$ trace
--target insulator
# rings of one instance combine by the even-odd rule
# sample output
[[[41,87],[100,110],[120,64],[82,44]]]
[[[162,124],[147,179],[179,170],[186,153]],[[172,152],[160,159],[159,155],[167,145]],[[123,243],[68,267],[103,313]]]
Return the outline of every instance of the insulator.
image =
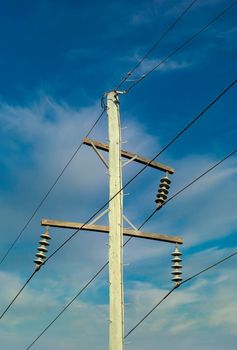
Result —
[[[172,266],[172,268],[176,269],[181,268],[182,268],[182,266],[179,262],[175,262]]]
[[[42,258],[42,259],[46,259],[46,255],[42,252],[38,252],[37,254],[36,252],[36,256]]]
[[[171,254],[172,254],[172,259],[171,259],[173,263],[172,266],[172,276],[173,274],[172,280],[175,284],[176,286],[180,284],[182,280],[181,274],[182,276],[182,270],[181,272],[182,267],[181,263],[182,261],[181,257],[182,253],[179,251],[177,243],[175,249]]]
[[[42,240],[37,243],[41,244],[39,245],[43,247],[46,249],[48,249],[46,247],[50,246],[49,245],[49,243],[47,241],[43,240]]]
[[[161,193],[168,194],[169,191],[165,188],[160,188],[158,191],[158,193]],[[158,194],[157,193],[157,195],[158,195]]]
[[[167,199],[167,195],[163,192],[157,194],[157,199],[161,198],[165,200]]]
[[[182,260],[179,256],[175,256],[172,258],[172,262],[181,262]]]
[[[168,190],[170,188],[169,184],[168,184],[164,182],[162,184],[161,182],[159,186],[161,189]]]
[[[45,240],[50,240],[51,238],[48,233],[48,231],[46,231],[46,232],[40,235],[40,237],[47,239]]]
[[[165,201],[165,199],[161,196],[157,196],[157,197],[155,201],[157,204],[162,203],[162,205]]]
[[[170,185],[171,184],[171,180],[166,176],[162,178],[161,178],[160,182],[163,183]]]
[[[37,268],[38,266],[43,265],[41,264],[45,261],[41,258],[38,258],[34,260],[34,262],[37,266],[38,264]]]
[[[51,238],[49,235],[48,230],[47,230],[42,234],[39,236],[42,238],[39,242],[40,246],[37,248],[38,252],[36,253],[36,257],[37,257],[34,261],[36,265],[36,269],[39,269],[42,264],[43,264],[45,259],[46,259],[46,254],[44,253],[48,252],[48,251],[47,247],[49,246],[49,242],[48,242]]]
[[[176,246],[174,251],[172,253],[173,256],[181,256],[182,254],[178,249],[178,247]]]
[[[38,243],[42,245],[48,246],[49,244],[49,242],[45,239],[43,239],[38,242]]]
[[[174,281],[177,286],[182,280],[183,279],[179,276],[177,275],[173,277],[172,279],[173,283]]]
[[[41,244],[39,245],[45,249],[48,249],[46,248],[50,245],[49,244],[46,240],[46,243],[44,239],[42,239],[37,243]]]
[[[164,204],[168,196],[171,181],[167,176],[162,178],[161,178],[159,186],[158,193],[157,193],[155,202],[156,202],[158,207],[159,207]]]
[[[42,245],[38,247],[37,250],[39,251],[48,252],[48,249],[44,246]]]

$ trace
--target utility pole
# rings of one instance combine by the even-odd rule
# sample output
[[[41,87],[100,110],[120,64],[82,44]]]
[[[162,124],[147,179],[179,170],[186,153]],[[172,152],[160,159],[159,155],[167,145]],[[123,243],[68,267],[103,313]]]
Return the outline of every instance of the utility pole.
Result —
[[[109,287],[110,315],[109,338],[109,350],[124,350],[124,307],[123,284],[123,275],[122,271],[123,257],[123,194],[121,190],[122,186],[121,155],[121,136],[120,119],[118,93],[114,91],[107,94],[108,131],[109,141],[109,198],[113,198],[109,204],[109,225],[110,229],[109,234]]]
[[[42,219],[41,226],[76,229],[100,232],[109,234],[109,301],[110,305],[109,342],[109,350],[124,350],[124,304],[123,281],[123,235],[131,237],[142,238],[176,244],[183,244],[183,239],[177,236],[171,236],[148,232],[139,231],[123,213],[122,171],[122,167],[129,164],[133,161],[146,165],[155,169],[166,173],[165,183],[167,180],[167,174],[173,174],[174,170],[168,166],[127,151],[121,150],[121,134],[119,104],[118,94],[121,92],[111,91],[107,95],[108,132],[109,144],[107,144],[86,138],[82,142],[93,148],[96,153],[108,170],[109,176],[109,208],[104,211],[88,224],[84,224],[79,222],[67,222],[58,220]],[[107,213],[109,217],[109,226],[94,225],[98,220]],[[159,195],[159,200],[165,201],[167,190],[167,183],[165,189],[163,184],[162,191]],[[109,153],[109,157],[108,162],[101,153],[101,150]],[[124,219],[132,229],[123,227]],[[122,164],[121,157],[125,158],[128,160]],[[39,260],[38,265],[42,264]]]

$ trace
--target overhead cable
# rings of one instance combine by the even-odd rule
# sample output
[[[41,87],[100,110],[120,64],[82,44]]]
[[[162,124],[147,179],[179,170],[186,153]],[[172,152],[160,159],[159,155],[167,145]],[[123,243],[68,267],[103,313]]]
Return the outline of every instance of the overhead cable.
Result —
[[[225,157],[216,163],[199,176],[197,177],[184,187],[177,192],[164,202],[164,203],[154,210],[146,220],[144,223],[144,224],[150,220],[158,210],[159,210],[169,202],[172,200],[191,186],[196,182],[213,170],[218,166],[231,157],[235,154],[237,153],[237,148],[236,148]]]
[[[23,285],[21,288],[9,304],[5,309],[0,316],[0,319],[4,318],[3,317],[9,309],[11,306],[22,292],[31,280],[36,273],[36,269],[30,276],[27,280]]]
[[[132,182],[155,160],[176,141],[204,115],[211,107],[231,89],[237,82],[237,79],[236,79],[230,84],[219,94],[199,113],[172,139],[168,142],[168,144],[164,147],[145,165],[116,193],[107,201],[93,214],[91,216],[82,226],[78,229],[67,239],[48,257],[42,265],[44,264],[50,259],[60,250],[81,230],[93,219],[94,219],[96,215],[104,209],[110,202],[112,200]]]
[[[141,325],[150,314],[161,305],[161,303],[169,297],[174,291],[175,290],[180,287],[184,284],[199,276],[200,275],[213,268],[220,264],[237,255],[237,251],[234,251],[234,252],[220,260],[198,272],[184,280],[179,284],[174,287],[160,300],[133,328],[125,335],[124,339],[128,337],[139,325]]]
[[[81,142],[69,160],[59,174],[49,189],[43,197],[23,227],[13,241],[10,246],[5,253],[0,261],[0,265],[2,264],[21,236],[37,213],[52,191],[62,176],[69,165],[75,157],[78,152],[82,146],[83,142]],[[159,39],[153,46],[144,56],[138,64],[134,67],[130,73],[132,74],[134,71],[145,59],[160,43],[167,35],[172,29],[191,8],[197,0],[193,0],[185,9],[180,15],[168,28],[162,35]],[[101,103],[103,111],[96,120],[89,131],[85,137],[88,137],[104,113],[106,108],[103,97],[102,98]],[[127,78],[115,88],[118,89]]]
[[[77,233],[83,229],[87,224],[89,224],[92,219],[108,205],[111,200],[122,191],[138,176],[160,155],[170,146],[186,131],[205,113],[228,91],[236,84],[237,80],[237,79],[236,79],[216,97],[196,116],[167,144],[162,150],[158,152],[152,160],[151,160],[137,173],[113,196],[101,207],[78,229],[68,238],[45,260],[41,266],[45,265],[48,261],[50,259],[60,250],[73,238],[75,237]],[[150,217],[154,215],[156,211],[156,209],[150,216]],[[40,269],[36,270],[39,271]],[[0,318],[1,320],[1,315]]]
[[[39,203],[25,224],[7,250],[0,261],[0,265],[2,264],[9,254],[26,229],[41,207],[48,197],[68,167],[79,151],[83,144],[83,142],[81,142],[61,171],[49,189]],[[95,121],[86,135],[86,137],[88,137],[99,121],[105,112],[106,108],[104,108],[102,112]]]
[[[32,220],[47,198],[65,171],[80,149],[83,143],[81,143],[75,151],[71,158],[69,160],[47,192],[38,205],[28,220],[5,253],[0,262],[0,266],[7,257],[21,236]],[[179,51],[194,39],[198,35],[202,32],[206,30],[207,28],[221,17],[232,7],[237,3],[237,0],[236,0],[228,6],[218,15],[204,27],[183,43],[183,44],[173,51],[148,72],[130,86],[126,91],[129,92],[136,85],[169,59],[171,57]],[[182,16],[175,21],[170,27],[172,27],[168,32],[172,29],[174,25],[178,22],[191,7],[195,1],[192,2],[184,11],[180,16]],[[88,137],[91,132],[100,119],[106,110],[104,109],[87,134],[86,137]],[[148,53],[143,57],[147,58]],[[121,86],[121,82],[119,86],[117,87]],[[156,46],[157,48],[158,41]]]
[[[185,41],[182,44],[172,51],[163,59],[151,69],[146,73],[139,78],[138,80],[134,81],[126,91],[127,92],[131,91],[134,87],[147,77],[154,71],[162,65],[169,59],[173,56],[178,52],[180,51],[190,43],[199,35],[203,32],[207,30],[208,28],[222,17],[224,16],[226,12],[230,10],[233,6],[237,4],[237,0],[233,1],[235,2],[232,2],[226,7],[216,16],[204,26],[199,30],[196,32]]]
[[[175,20],[174,22],[170,24],[170,25],[164,32],[160,37],[155,43],[145,54],[137,63],[127,74],[122,80],[116,87],[116,90],[120,88],[128,79],[134,72],[144,61],[159,45],[168,34],[176,25],[185,15],[193,6],[198,0],[193,0],[192,2],[188,4],[188,5],[182,12]]]
[[[53,324],[69,307],[82,293],[86,289],[90,286],[90,285],[106,267],[107,266],[109,262],[107,261],[93,276],[79,291],[64,307],[57,315],[44,329],[34,340],[29,346],[26,350],[30,349],[37,341]],[[187,185],[173,195],[167,202],[172,200],[200,179],[216,168],[219,165],[235,154],[237,151],[237,147],[235,150],[230,153],[221,160],[216,163],[199,176],[197,177]],[[157,209],[150,215],[149,215],[147,219],[139,226],[138,230],[140,230],[151,218],[157,211]],[[159,303],[159,304],[165,300],[177,287],[176,285],[175,287],[170,290],[162,299]],[[131,238],[127,239],[123,246],[126,246],[128,243],[133,237],[129,237]],[[147,315],[146,317],[148,317],[150,313],[154,312],[153,308]],[[183,285],[183,283],[187,282],[188,278],[182,282]],[[139,325],[142,321],[140,323],[136,325],[134,329]],[[157,304],[154,309],[159,305]],[[134,330],[132,330],[129,334],[133,331]]]

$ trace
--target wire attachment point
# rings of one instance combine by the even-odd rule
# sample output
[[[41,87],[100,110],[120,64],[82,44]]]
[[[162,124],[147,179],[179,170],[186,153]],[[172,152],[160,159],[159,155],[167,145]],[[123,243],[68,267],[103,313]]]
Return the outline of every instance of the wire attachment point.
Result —
[[[173,268],[172,274],[173,276],[172,281],[174,282],[175,286],[177,286],[181,283],[182,279],[181,275],[182,273],[181,268],[182,270],[182,266],[181,264],[182,260],[181,258],[182,254],[179,250],[178,248],[178,244],[177,243],[175,249],[172,253],[173,258],[172,259],[172,270]]]
[[[164,204],[167,199],[171,182],[167,175],[165,177],[161,178],[159,186],[158,193],[157,193],[155,202],[157,203],[157,208],[159,208]]]
[[[42,238],[39,242],[40,246],[37,248],[38,252],[36,254],[36,258],[34,261],[35,265],[36,263],[35,270],[37,271],[39,270],[42,265],[43,265],[46,258],[46,254],[48,251],[47,247],[49,246],[49,241],[51,238],[49,235],[48,228],[46,228],[46,231],[42,234],[39,236]]]

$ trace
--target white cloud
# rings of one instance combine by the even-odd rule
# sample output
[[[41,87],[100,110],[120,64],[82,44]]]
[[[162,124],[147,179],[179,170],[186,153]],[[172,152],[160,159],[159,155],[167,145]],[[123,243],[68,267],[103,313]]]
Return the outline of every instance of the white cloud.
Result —
[[[0,120],[6,134],[12,136],[10,153],[17,153],[18,160],[10,163],[6,158],[5,166],[10,168],[16,182],[1,201],[1,209],[4,214],[4,219],[1,223],[9,235],[2,237],[2,241],[8,242],[15,234],[21,215],[28,215],[36,196],[40,196],[44,190],[62,167],[98,112],[98,106],[77,110],[45,98],[31,106],[17,107],[2,105],[0,112]],[[107,235],[85,233],[80,233],[78,237],[45,266],[40,273],[9,312],[4,322],[4,347],[13,350],[18,349],[20,343],[23,349],[38,331],[42,324],[47,324],[68,300],[79,290],[107,259]],[[195,347],[194,341],[198,339],[198,333],[211,339],[202,328],[202,322],[207,322],[210,332],[217,332],[222,329],[223,339],[230,333],[230,337],[234,338],[236,304],[233,293],[228,293],[229,288],[235,290],[234,284],[229,286],[231,277],[223,267],[222,273],[215,275],[217,280],[202,278],[175,293],[159,310],[158,317],[153,316],[137,332],[137,340],[130,345],[131,349],[144,349],[149,330],[149,349],[157,349],[157,337],[167,349],[172,349],[172,341],[166,338],[181,337],[187,332],[196,334],[193,340],[183,344],[183,350]],[[229,161],[167,206],[143,230],[184,236],[185,247],[194,247],[203,243],[225,237],[236,227],[235,194],[233,190],[236,185],[236,161]],[[125,262],[131,262],[131,266],[125,272],[128,279],[132,274],[134,283],[126,283],[126,298],[131,303],[126,310],[128,328],[146,312],[155,302],[167,292],[167,282],[170,278],[169,254],[173,248],[156,243],[135,240],[125,248]],[[65,314],[40,341],[38,348],[43,344],[50,349],[56,343],[58,349],[75,349],[79,342],[86,348],[104,349],[107,340],[108,318],[107,300],[104,305],[100,305],[100,296],[105,294],[108,289],[107,280],[107,269],[104,274]],[[61,182],[38,217],[56,215],[60,219],[69,220],[73,217],[81,220],[100,203],[100,197],[107,187],[107,181],[104,168],[91,150],[85,148],[65,174]],[[154,208],[154,198],[159,176],[147,170],[142,181],[132,187],[131,196],[126,201],[127,210],[126,215],[139,225],[144,217]],[[174,176],[171,192],[173,193],[217,160],[210,153],[167,161],[177,169],[177,176]],[[159,141],[150,136],[144,126],[130,121],[122,139],[130,141],[122,147],[151,158],[159,146]],[[28,270],[34,266],[32,262],[40,229],[38,221],[28,229],[31,235],[25,235],[6,266]],[[216,242],[216,247],[193,255],[184,256],[184,271],[186,276],[204,266],[209,260],[213,262],[224,254],[228,254],[229,250],[219,250]],[[5,305],[17,291],[24,279],[18,276],[18,269],[15,275],[6,272],[1,274],[1,305]],[[67,237],[69,233],[54,230],[52,243],[50,247],[50,253]],[[18,164],[25,156],[21,151],[22,141],[30,147],[26,152],[32,160],[19,169]],[[106,138],[102,126],[98,126],[96,138],[102,141]],[[136,275],[148,276],[153,281],[146,283],[136,281]],[[208,304],[208,315],[204,306],[210,292],[213,296],[213,303]],[[131,165],[126,171],[128,177],[139,167]],[[9,217],[14,215],[17,220],[10,220],[11,229],[9,229]],[[222,327],[222,318],[226,319],[226,328]],[[13,338],[13,333],[17,334],[18,343]],[[151,266],[152,259],[156,259],[156,265]],[[216,309],[221,301],[223,306]],[[10,338],[13,344],[8,347]],[[162,337],[162,332],[167,335]]]
[[[145,74],[151,70],[159,64],[160,64],[159,67],[157,67],[156,71],[164,73],[169,72],[180,70],[189,69],[193,66],[194,62],[187,59],[177,60],[168,59],[167,62],[161,63],[165,56],[163,57],[158,56],[158,57],[150,59],[148,58],[143,61],[137,69],[135,73],[134,74],[139,77]],[[126,60],[128,60],[134,63],[138,63],[142,58],[142,55],[141,55],[136,52],[132,57],[126,57]]]
[[[173,60],[169,60],[163,64],[160,65],[157,69],[157,71],[163,72],[167,72],[185,69],[192,68],[190,67],[194,64],[192,62],[184,61]],[[138,71],[139,74],[145,74],[159,64],[163,59],[164,58],[159,58],[155,59],[148,59],[143,62],[139,68]]]
[[[166,348],[171,349],[173,342],[177,339],[179,345],[184,349],[189,349],[191,343],[196,350],[196,342],[200,339],[205,338],[205,342],[216,346],[220,350],[224,340],[228,340],[229,345],[236,339],[236,309],[237,305],[234,291],[236,287],[235,274],[233,270],[226,270],[224,263],[214,270],[199,277],[195,280],[177,290],[159,307],[126,339],[131,342],[131,349],[137,348],[141,350],[147,341],[150,349],[156,349],[156,343],[163,344]],[[130,302],[127,313],[128,321],[128,331],[169,291],[157,288],[147,283],[139,282],[132,286],[128,293]],[[185,336],[186,342],[180,339]],[[215,333],[215,341],[212,340]],[[222,280],[224,274],[225,281]],[[235,266],[234,260],[232,265]]]
[[[57,290],[52,289],[42,286],[43,288],[37,290],[30,285],[20,297],[1,321],[1,343],[4,348],[14,350],[20,347],[25,348],[57,314],[64,307],[64,302],[58,298]],[[108,309],[107,305],[97,305],[75,300],[73,307],[64,314],[61,320],[57,321],[51,328],[37,343],[36,348],[44,346],[52,346],[52,344],[59,349],[69,349],[73,350],[77,348],[78,341],[80,341],[80,345],[86,348],[92,346],[96,349],[102,349],[106,341],[106,336],[108,325]],[[19,284],[23,284],[22,280],[12,274],[2,273],[0,277],[3,284],[1,283],[1,304],[2,306],[13,292],[14,294],[19,287]]]

